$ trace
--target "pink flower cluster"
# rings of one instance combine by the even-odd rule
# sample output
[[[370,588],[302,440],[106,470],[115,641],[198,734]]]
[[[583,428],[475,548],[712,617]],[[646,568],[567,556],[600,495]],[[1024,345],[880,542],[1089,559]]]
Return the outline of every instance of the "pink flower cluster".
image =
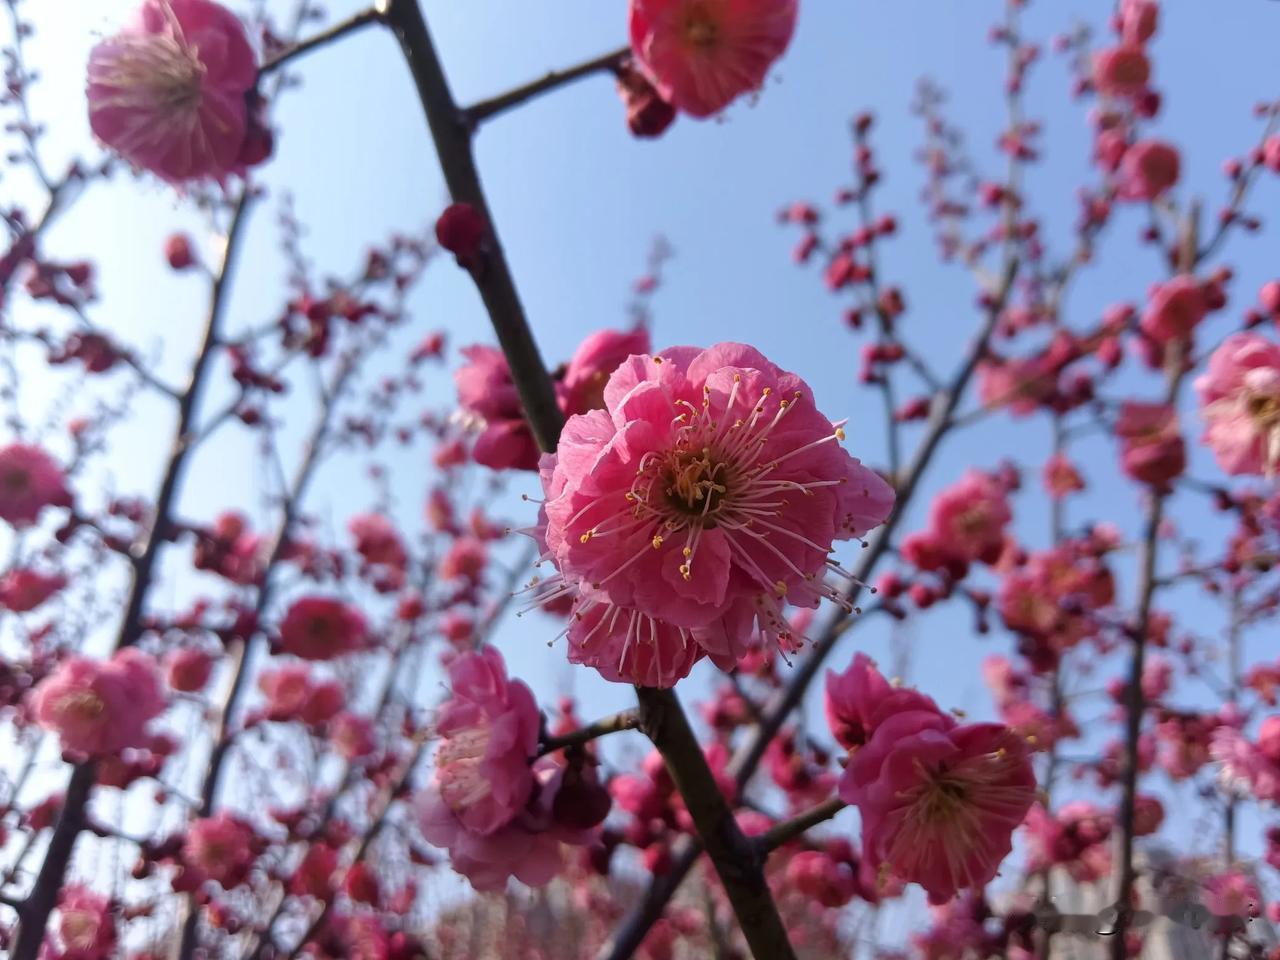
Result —
[[[31,711],[37,722],[46,729],[59,735],[64,751],[85,758],[110,756],[128,748],[140,748],[148,743],[147,723],[163,711],[165,706],[154,662],[138,650],[126,648],[105,662],[78,655],[69,657],[36,687],[31,696]]]
[[[524,416],[523,409],[505,357],[500,350],[488,346],[474,345],[460,350],[469,362],[454,373],[460,407],[475,419],[480,429],[472,450],[472,458],[478,463],[496,470],[510,469],[533,470],[537,468],[539,452]],[[647,330],[639,328],[628,332],[608,330],[599,331],[586,339],[556,379],[557,398],[562,411],[568,417],[602,406],[604,385],[611,373],[631,354],[647,353],[651,347]]]
[[[817,411],[810,390],[798,376],[779,369],[751,347],[728,342],[702,351],[682,346],[655,356],[631,356],[613,373],[604,389],[604,408],[569,418],[556,452],[542,461],[546,553],[560,575],[561,590],[578,596],[568,631],[571,660],[594,666],[610,679],[670,687],[705,653],[728,668],[764,637],[791,649],[798,645],[781,610],[784,604],[815,608],[823,597],[840,598],[825,575],[842,572],[828,557],[835,541],[861,536],[886,518],[894,501],[891,487],[840,447],[843,432]]]
[[[905,537],[901,547],[904,558],[922,571],[947,569],[957,578],[963,577],[969,565],[976,561],[992,564],[998,560],[1005,546],[1006,529],[1012,518],[1008,498],[1009,490],[1007,482],[999,476],[969,469],[958,482],[940,492],[930,503],[927,529]]]
[[[859,808],[862,820],[863,858],[883,874],[923,886],[933,904],[946,902],[965,889],[980,889],[995,876],[1000,864],[1012,849],[1012,833],[1022,822],[1035,798],[1036,782],[1026,743],[1003,725],[991,723],[961,725],[923,694],[893,687],[864,655],[859,654],[843,676],[828,672],[826,708],[836,737],[852,751],[839,787],[839,797]]]
[[[271,136],[261,121],[255,90],[258,74],[257,61],[239,18],[213,0],[145,0],[128,27],[93,48],[88,67],[89,121],[95,135],[131,163],[175,184],[206,179],[222,179],[266,159],[271,150]]]
[[[535,762],[541,719],[532,694],[523,682],[508,679],[501,656],[491,647],[478,653],[462,654],[449,665],[452,695],[441,710],[435,727],[442,740],[436,752],[434,779],[418,800],[419,825],[426,841],[449,850],[451,865],[479,890],[500,889],[512,875],[530,886],[544,885],[557,875],[562,865],[561,844],[584,844],[589,836],[578,823],[566,823],[575,812],[556,802],[567,778],[566,769],[549,760]]]

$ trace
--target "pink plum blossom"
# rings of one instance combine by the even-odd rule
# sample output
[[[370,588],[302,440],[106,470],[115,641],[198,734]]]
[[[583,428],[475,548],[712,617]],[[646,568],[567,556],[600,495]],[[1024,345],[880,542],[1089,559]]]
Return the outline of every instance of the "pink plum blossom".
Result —
[[[879,725],[896,713],[907,711],[939,711],[936,703],[930,698],[914,690],[895,686],[885,679],[876,666],[865,654],[858,653],[844,674],[827,670],[825,688],[825,712],[832,733],[839,744],[849,750],[855,750],[867,743]]]
[[[242,883],[249,868],[255,859],[253,828],[242,819],[225,810],[214,815],[196,820],[190,825],[182,851],[182,858],[185,865],[199,871],[202,876],[215,882],[228,889]]]
[[[532,694],[523,682],[508,679],[502,659],[495,649],[488,647],[479,652],[462,655],[449,665],[452,695],[441,710],[436,729],[442,739],[436,755],[436,768],[432,791],[457,821],[460,829],[480,835],[490,835],[512,820],[528,801],[534,786],[529,762],[536,752],[541,718]]]
[[[150,657],[131,647],[117,652],[110,661],[101,661],[82,656],[71,656],[37,686],[32,695],[31,710],[41,727],[59,734],[64,751],[88,757],[110,756],[124,749],[146,746],[148,722],[163,711],[164,704],[154,662]]]
[[[0,448],[0,518],[18,529],[35,524],[44,508],[71,505],[71,496],[66,487],[63,471],[48,453],[38,446],[22,443],[13,443]]]
[[[91,53],[88,70],[89,122],[96,136],[133,164],[175,184],[210,178],[220,180],[265,157],[261,141],[266,135],[257,120],[251,99],[258,75],[256,59],[239,18],[212,0],[146,0],[126,29],[98,44]]]
[[[740,95],[760,89],[769,69],[788,47],[797,17],[797,0],[630,0],[630,37],[633,54],[663,99],[693,117],[708,117],[722,110]]]
[[[953,899],[962,889],[979,889],[994,877],[1002,860],[1011,852],[1011,837],[1035,799],[1036,783],[1026,743],[1001,724],[985,723],[957,726],[954,720],[938,711],[912,710],[893,714],[879,726],[869,741],[852,755],[840,785],[840,798],[858,807],[862,818],[864,855],[903,880],[921,884],[935,905]]]
[[[631,355],[643,355],[651,352],[651,343],[648,331],[641,327],[628,332],[612,330],[601,330],[587,337],[581,344],[568,364],[562,382],[561,405],[566,417],[604,407],[604,388],[611,374]]]
[[[844,432],[818,413],[807,385],[745,345],[724,344],[702,351],[681,346],[658,356],[632,356],[612,375],[605,389],[605,408],[569,418],[556,451],[542,462],[548,554],[564,582],[577,587],[587,603],[603,601],[698,633],[698,639],[712,656],[739,658],[751,644],[757,622],[763,635],[787,645],[793,640],[780,608],[784,602],[809,607],[838,592],[825,582],[833,541],[856,537],[882,522],[893,505],[892,488],[838,446]]]
[[[1202,285],[1193,277],[1183,274],[1156,286],[1140,321],[1141,330],[1157,342],[1164,343],[1188,338],[1207,313],[1208,305]]]
[[[1116,435],[1122,442],[1121,465],[1125,473],[1137,481],[1148,484],[1159,490],[1168,490],[1171,482],[1181,476],[1186,467],[1186,451],[1176,412],[1170,405],[1130,402],[1121,404],[1115,428]]]
[[[282,651],[308,660],[329,660],[353,652],[362,646],[366,638],[367,628],[365,619],[359,611],[336,598],[311,596],[298,599],[291,604],[280,624],[280,646]]]
[[[1239,333],[1228,337],[1211,355],[1206,370],[1195,382],[1203,417],[1206,423],[1203,440],[1213,451],[1221,468],[1229,474],[1273,474],[1280,459],[1280,347],[1257,334]]]

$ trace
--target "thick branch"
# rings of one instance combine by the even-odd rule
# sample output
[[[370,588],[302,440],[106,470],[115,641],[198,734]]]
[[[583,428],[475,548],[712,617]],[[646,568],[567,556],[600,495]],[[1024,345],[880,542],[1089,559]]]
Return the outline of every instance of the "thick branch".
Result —
[[[385,19],[397,36],[413,77],[453,201],[469,203],[483,218],[491,230],[485,255],[470,271],[497,334],[536,441],[543,451],[555,450],[563,420],[551,380],[542,361],[508,267],[479,178],[466,117],[457,109],[417,0],[386,0]],[[671,694],[638,689],[646,729],[666,760],[727,888],[735,886],[731,896],[738,918],[759,960],[793,956],[763,876],[751,867],[752,860],[734,820],[717,816],[716,805],[728,810],[677,700]]]
[[[542,77],[502,94],[475,104],[463,110],[462,114],[467,125],[472,128],[478,127],[484,121],[534,98],[550,92],[564,85],[599,72],[615,72],[631,56],[631,48],[626,46],[576,65],[560,70],[551,71]]]
[[[676,698],[672,691],[637,687],[642,727],[664,758],[668,770],[684,801],[700,838],[711,859],[737,917],[746,940],[756,960],[785,960],[796,957],[764,876],[762,853],[744,836],[728,804],[705,761],[701,749]]]
[[[469,128],[452,95],[417,0],[385,0],[385,19],[396,35],[409,66],[426,117],[450,195],[455,202],[470,204],[489,226],[488,246],[482,262],[470,270],[506,357],[528,421],[540,449],[554,451],[563,419],[555,394],[527,320],[484,193],[473,153]]]

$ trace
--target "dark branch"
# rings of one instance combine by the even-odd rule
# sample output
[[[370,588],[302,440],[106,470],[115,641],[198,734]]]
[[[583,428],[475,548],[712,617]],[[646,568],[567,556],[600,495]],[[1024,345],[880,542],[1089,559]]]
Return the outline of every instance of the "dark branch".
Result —
[[[630,47],[626,46],[571,67],[560,70],[551,71],[542,77],[502,94],[480,102],[462,111],[466,124],[472,128],[478,127],[482,122],[532,99],[552,91],[567,84],[599,72],[616,72],[631,55]]]

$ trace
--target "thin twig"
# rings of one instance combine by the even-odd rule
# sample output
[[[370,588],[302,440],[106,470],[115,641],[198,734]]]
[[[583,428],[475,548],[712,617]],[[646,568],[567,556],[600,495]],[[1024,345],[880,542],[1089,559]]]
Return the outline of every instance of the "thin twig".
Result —
[[[258,72],[261,78],[282,68],[295,59],[332,43],[369,25],[381,22],[383,18],[380,9],[376,8],[367,9],[333,25],[321,32],[291,46],[265,61]]]
[[[462,115],[467,126],[474,129],[486,120],[567,84],[599,72],[616,72],[631,55],[631,47],[625,46],[579,64],[564,69],[551,71],[540,78],[464,109]]]
[[[640,724],[640,716],[637,710],[627,710],[605,718],[560,736],[544,738],[540,745],[539,757],[565,748],[582,745],[609,734],[636,729]]]
[[[800,836],[817,825],[831,819],[848,805],[838,797],[832,797],[820,804],[788,820],[778,824],[756,839],[762,851],[771,852]]]

